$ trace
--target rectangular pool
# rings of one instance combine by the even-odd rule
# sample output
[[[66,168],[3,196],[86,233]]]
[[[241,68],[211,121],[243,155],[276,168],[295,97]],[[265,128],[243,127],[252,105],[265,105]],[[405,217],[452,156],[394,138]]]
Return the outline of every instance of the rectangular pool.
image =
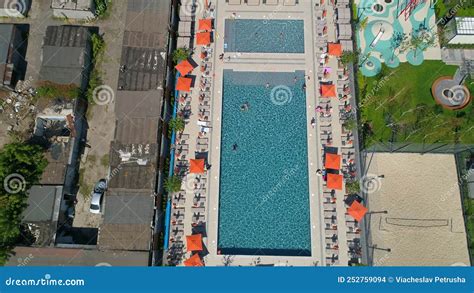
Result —
[[[226,19],[225,23],[224,52],[231,52],[254,53],[304,53],[304,20],[271,20],[237,19]]]
[[[225,69],[224,74],[220,176],[218,239],[218,248],[222,254],[239,255],[264,255],[311,256],[310,218],[307,149],[307,140],[306,95],[303,89],[304,79],[304,71],[282,73],[258,72],[240,72]]]

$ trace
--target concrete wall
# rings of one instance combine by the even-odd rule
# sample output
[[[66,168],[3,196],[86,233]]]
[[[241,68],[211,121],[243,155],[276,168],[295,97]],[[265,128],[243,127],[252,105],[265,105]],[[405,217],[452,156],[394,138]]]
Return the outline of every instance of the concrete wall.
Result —
[[[451,44],[474,44],[474,35],[456,35],[447,43]]]

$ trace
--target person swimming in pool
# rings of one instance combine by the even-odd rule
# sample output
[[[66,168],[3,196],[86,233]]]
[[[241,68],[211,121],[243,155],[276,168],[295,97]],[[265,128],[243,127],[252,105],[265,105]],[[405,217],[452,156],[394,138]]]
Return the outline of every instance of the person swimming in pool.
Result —
[[[244,102],[240,107],[241,111],[248,111],[250,107],[250,106],[249,102]]]
[[[233,151],[237,151],[238,146],[237,143],[234,143],[232,147],[233,149]]]

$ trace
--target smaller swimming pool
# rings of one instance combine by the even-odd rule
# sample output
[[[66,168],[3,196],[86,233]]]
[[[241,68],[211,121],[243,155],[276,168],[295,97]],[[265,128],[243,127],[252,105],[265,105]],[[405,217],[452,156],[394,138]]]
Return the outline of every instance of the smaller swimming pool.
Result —
[[[224,52],[231,52],[254,53],[305,53],[304,42],[304,20],[268,20],[246,19],[227,19],[225,23],[225,29]]]

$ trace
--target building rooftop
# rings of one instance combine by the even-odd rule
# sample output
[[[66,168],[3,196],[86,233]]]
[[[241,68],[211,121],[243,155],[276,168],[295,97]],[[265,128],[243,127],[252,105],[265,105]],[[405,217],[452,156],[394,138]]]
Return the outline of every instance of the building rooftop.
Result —
[[[54,215],[55,209],[59,210],[59,203],[61,199],[62,193],[62,186],[33,186],[28,192],[28,206],[23,213],[23,222],[31,222],[54,221],[58,218]]]
[[[11,43],[10,42],[12,38],[13,31],[14,25],[12,24],[0,24],[0,34],[3,38],[0,38],[0,63],[6,63],[8,58],[8,54],[10,50]]]
[[[375,266],[450,266],[454,264],[470,265],[465,224],[462,212],[461,198],[454,155],[440,154],[391,153],[369,153],[367,160],[368,165],[367,177],[373,178],[372,186],[367,205],[371,214],[367,215],[363,221],[369,221],[370,240],[369,245],[376,245],[379,249],[369,249],[369,256]],[[384,175],[384,179],[375,179],[380,175]],[[391,249],[390,253],[382,249]]]
[[[129,1],[128,6],[122,52],[121,65],[125,66],[125,70],[120,72],[119,81],[119,89],[135,91],[141,91],[154,90],[163,87],[163,82],[165,75],[165,61],[164,57],[167,51],[169,12],[171,5],[166,1],[133,0],[135,1]]]
[[[455,17],[456,26],[456,30],[458,35],[474,35],[474,17]]]
[[[144,190],[149,192],[153,191],[156,178],[156,162],[158,154],[158,126],[160,122],[160,115],[163,91],[159,90],[145,92],[119,91],[117,95],[117,101],[115,107],[115,111],[117,119],[115,134],[115,139],[111,146],[111,166],[112,170],[120,170],[117,174],[110,179],[109,186],[112,189],[116,188],[122,189]],[[126,163],[122,158],[125,153],[130,153],[131,159]],[[147,161],[145,165],[138,165],[137,160]]]
[[[111,168],[116,174],[109,179],[109,188],[112,189],[125,190],[144,191],[153,192],[156,181],[156,171],[157,144],[122,144],[118,142],[113,142],[111,148],[111,158],[110,162]],[[131,156],[129,160],[123,158]]]
[[[104,215],[104,224],[144,224],[149,225],[153,214],[154,198],[153,194],[144,192],[140,193],[136,192],[111,192],[107,193],[106,208],[109,212]]]
[[[99,227],[99,245],[101,249],[118,250],[126,250],[145,251],[149,250],[151,241],[151,222],[153,218],[154,210],[154,198],[153,194],[149,192],[125,191],[108,191],[104,210],[105,212],[103,224]]]
[[[52,0],[51,6],[53,9],[57,9],[78,10],[91,10],[92,7],[93,9],[94,1],[92,0]]]
[[[14,254],[9,260],[6,266],[147,266],[149,263],[149,252],[125,251],[105,251],[81,249],[52,248],[48,247],[36,248],[30,247],[15,247]]]
[[[47,153],[46,151],[45,156],[48,161],[48,165],[43,173],[41,178],[40,183],[46,185],[63,185],[65,181],[66,168],[67,168],[69,157],[71,145],[68,141],[54,141],[51,145]]]
[[[90,39],[93,29],[87,27],[75,26],[49,26],[47,29],[43,49],[43,61],[40,73],[40,79],[62,84],[74,84],[79,87],[84,86],[84,82],[86,82],[91,59]]]
[[[23,217],[22,222],[28,226],[32,235],[34,235],[34,239],[33,243],[29,243],[30,245],[39,246],[47,246],[53,243],[56,231],[63,189],[62,186],[39,186],[35,185],[28,192],[28,200],[27,202],[28,206],[22,215]]]

